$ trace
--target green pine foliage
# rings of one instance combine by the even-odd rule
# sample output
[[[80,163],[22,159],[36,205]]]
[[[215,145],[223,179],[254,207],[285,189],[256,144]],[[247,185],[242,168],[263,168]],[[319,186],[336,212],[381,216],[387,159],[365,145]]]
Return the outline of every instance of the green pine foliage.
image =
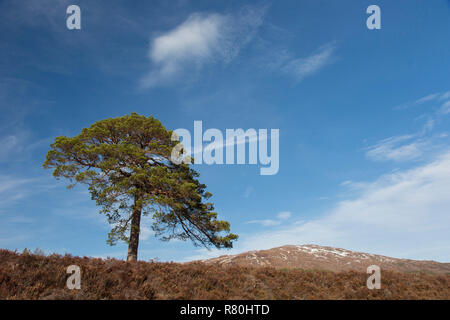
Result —
[[[112,246],[118,241],[135,242],[136,254],[141,215],[151,215],[153,222],[153,229],[159,238],[166,241],[171,239],[192,240],[195,245],[214,246],[218,248],[230,248],[237,235],[230,233],[230,224],[226,221],[218,220],[213,203],[207,201],[212,195],[206,191],[206,186],[198,181],[199,174],[187,164],[177,164],[171,161],[171,150],[180,142],[171,140],[172,131],[166,129],[157,118],[133,114],[120,117],[107,119],[96,122],[88,128],[84,128],[79,135],[72,137],[59,136],[55,139],[43,165],[47,169],[51,168],[55,178],[66,178],[70,180],[69,189],[78,183],[87,184],[92,198],[101,208],[100,212],[105,214],[112,227],[107,242]]]

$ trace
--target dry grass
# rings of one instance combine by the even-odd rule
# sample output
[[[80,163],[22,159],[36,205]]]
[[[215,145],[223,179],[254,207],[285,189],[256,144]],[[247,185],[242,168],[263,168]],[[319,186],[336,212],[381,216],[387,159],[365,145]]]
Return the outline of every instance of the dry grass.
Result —
[[[207,265],[200,263],[183,264],[173,263],[145,262],[141,261],[130,263],[121,260],[53,255],[47,256],[26,253],[20,254],[6,250],[0,250],[0,299],[450,299],[450,275],[442,275],[402,273],[382,271],[382,289],[369,291],[366,287],[367,274],[356,272],[335,273],[327,271],[238,267],[223,268],[216,265]],[[66,281],[69,276],[66,272],[67,267],[74,264],[81,268],[81,290],[70,290],[66,288]]]

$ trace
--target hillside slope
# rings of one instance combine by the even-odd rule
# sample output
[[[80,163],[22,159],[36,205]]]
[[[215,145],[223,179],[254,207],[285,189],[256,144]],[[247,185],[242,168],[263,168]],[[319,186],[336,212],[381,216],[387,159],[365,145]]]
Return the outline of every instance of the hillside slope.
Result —
[[[358,252],[337,248],[313,245],[287,245],[267,250],[252,251],[234,255],[227,255],[201,261],[207,264],[218,264],[224,266],[228,265],[247,266],[267,266],[277,268],[292,268],[307,269],[326,270],[338,272],[354,270],[355,271],[366,272],[368,266],[373,265],[377,265],[383,270],[388,270],[400,272],[422,272],[440,274],[450,274],[450,263],[441,263],[433,261],[421,261],[395,258],[372,254]]]
[[[386,271],[382,273],[381,290],[368,290],[366,284],[368,275],[364,272],[353,272],[310,271],[295,269],[277,269],[269,267],[250,267],[232,266],[224,268],[216,264],[194,263],[187,264],[146,262],[128,262],[120,260],[52,255],[46,256],[27,254],[19,254],[6,250],[0,250],[0,299],[450,299],[450,276],[444,275],[401,273]],[[78,265],[81,270],[81,290],[70,290],[66,288],[66,282],[69,276],[66,272],[69,265]]]

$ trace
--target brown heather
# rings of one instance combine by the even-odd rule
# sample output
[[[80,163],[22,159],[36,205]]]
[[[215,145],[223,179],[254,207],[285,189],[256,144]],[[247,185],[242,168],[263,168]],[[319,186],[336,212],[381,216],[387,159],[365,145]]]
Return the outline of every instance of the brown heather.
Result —
[[[236,266],[222,267],[216,264],[208,264],[197,262],[184,264],[151,262],[127,262],[120,260],[55,255],[46,256],[26,253],[20,254],[6,250],[0,250],[0,299],[450,299],[450,276],[419,273],[402,273],[391,271],[382,271],[382,288],[378,290],[370,290],[366,288],[367,273],[351,271],[335,273],[330,271],[291,269],[275,269],[271,267],[248,267]],[[66,272],[67,267],[74,264],[81,268],[81,290],[70,290],[66,288],[66,281],[69,276]]]

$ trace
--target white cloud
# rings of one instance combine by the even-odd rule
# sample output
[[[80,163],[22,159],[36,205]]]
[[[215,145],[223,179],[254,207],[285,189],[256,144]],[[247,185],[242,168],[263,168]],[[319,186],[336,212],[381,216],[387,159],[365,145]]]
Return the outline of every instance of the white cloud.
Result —
[[[245,223],[250,224],[259,224],[263,226],[273,226],[281,224],[281,221],[277,220],[267,219],[263,219],[265,220],[252,220]]]
[[[289,219],[291,216],[291,212],[287,211],[283,211],[279,213],[278,212],[277,218],[283,220]]]
[[[421,129],[421,134],[423,135],[427,133],[432,131],[435,125],[435,120],[431,118],[427,120],[423,126],[422,131]]]
[[[386,161],[391,160],[399,162],[411,160],[419,158],[423,153],[425,149],[428,145],[428,142],[421,140],[416,140],[406,144],[401,144],[407,141],[411,141],[414,137],[414,135],[404,135],[402,136],[391,137],[381,141],[375,145],[367,148],[366,156],[371,159],[375,161]]]
[[[282,211],[277,214],[276,219],[271,219],[255,220],[247,221],[246,224],[259,224],[266,227],[270,226],[274,226],[279,225],[285,220],[289,219],[291,216],[291,212],[286,211]]]
[[[349,180],[345,180],[347,181],[343,181],[340,185],[349,189],[354,190],[360,190],[365,189],[368,185],[367,183],[363,182],[356,182]]]
[[[439,93],[435,93],[426,96],[419,99],[414,102],[415,105],[419,105],[430,101],[434,100],[440,96],[440,94]]]
[[[243,197],[245,198],[249,198],[254,189],[253,186],[247,186],[244,192]]]
[[[175,29],[154,39],[150,53],[150,59],[156,64],[161,66],[160,72],[161,76],[169,76],[178,71],[181,66],[182,62],[200,59],[209,59],[219,47],[220,34],[219,30],[222,29],[225,23],[225,19],[222,15],[214,14],[204,16],[197,14],[193,14],[185,22]]]
[[[306,77],[315,74],[325,66],[331,63],[335,49],[335,46],[331,44],[327,44],[319,48],[317,52],[307,57],[295,59],[288,61],[282,66],[282,70],[284,73],[293,75],[297,81],[301,81]]]
[[[301,244],[312,243],[404,258],[419,259],[430,259],[450,262],[450,199],[449,195],[450,185],[450,151],[441,155],[431,162],[412,169],[385,175],[370,183],[366,183],[367,187],[357,197],[338,202],[333,209],[316,219],[274,230],[241,236],[234,249],[227,253],[232,254],[252,250],[265,249],[288,244]],[[198,251],[198,255],[189,258],[213,257],[212,252]],[[215,250],[216,256],[224,253]]]
[[[334,53],[336,49],[334,42],[319,47],[316,51],[305,57],[295,57],[287,48],[277,49],[267,48],[268,53],[265,56],[261,61],[261,65],[264,70],[272,70],[273,72],[292,77],[297,83],[301,81],[305,78],[318,72],[326,66],[332,63],[335,59]]]
[[[440,101],[450,99],[450,91],[448,91],[442,94],[441,95],[439,98],[439,100],[442,100]]]
[[[16,161],[14,162],[22,161],[29,158],[32,152],[36,149],[50,143],[51,139],[47,138],[33,141],[30,139],[31,133],[26,129],[24,129],[19,126],[22,130],[10,130],[8,134],[0,136],[0,162],[5,162]]]
[[[25,188],[31,183],[37,181],[34,179],[21,178],[10,176],[0,175],[0,208],[5,207],[16,201],[24,198],[29,192],[29,188]]]
[[[449,114],[450,112],[450,100],[448,101],[447,101],[442,105],[440,109],[440,113],[445,114]]]
[[[233,15],[226,15],[214,13],[210,14],[193,13],[181,24],[175,28],[154,38],[151,42],[149,54],[149,58],[152,64],[152,70],[146,77],[141,80],[141,86],[145,88],[168,83],[176,79],[179,75],[191,71],[192,67],[199,68],[205,64],[220,61],[229,62],[237,55],[241,48],[251,40],[263,20],[265,8],[248,7]]]
[[[17,153],[18,150],[22,150],[22,143],[23,137],[18,135],[7,135],[9,136],[0,137],[0,145],[2,146],[0,150],[0,160],[2,160],[9,159],[11,155]]]
[[[398,106],[394,109],[407,109],[411,107],[417,106],[433,102],[446,100],[450,98],[450,91],[446,91],[448,92],[442,92],[429,94],[425,96],[414,101],[405,103]]]
[[[374,161],[389,161],[402,162],[414,160],[422,160],[432,158],[435,154],[440,152],[448,143],[447,139],[447,134],[443,133],[437,134],[432,134],[435,122],[435,119],[429,118],[418,133],[391,137],[380,141],[374,145],[365,148],[367,157]]]
[[[155,235],[155,232],[149,228],[145,226],[142,226],[140,229],[140,235],[139,237],[140,241],[145,241],[149,239],[151,237]]]

